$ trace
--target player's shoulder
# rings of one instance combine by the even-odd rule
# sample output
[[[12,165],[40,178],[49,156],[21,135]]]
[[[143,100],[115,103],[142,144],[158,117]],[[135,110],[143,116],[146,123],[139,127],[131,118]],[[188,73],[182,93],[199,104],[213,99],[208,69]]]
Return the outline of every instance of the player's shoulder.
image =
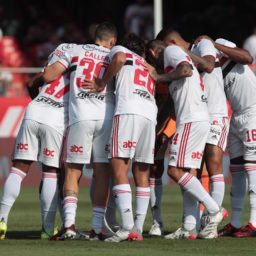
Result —
[[[67,53],[71,53],[75,48],[78,45],[71,43],[63,43],[59,45],[58,45],[55,50],[54,50],[52,54],[57,56],[60,57],[61,57]]]
[[[111,52],[116,52],[114,53],[119,52],[123,52],[124,53],[131,52],[129,49],[121,45],[118,45],[114,46],[111,50]]]
[[[167,46],[164,51],[164,55],[173,56],[182,55],[186,55],[185,51],[180,47],[176,45],[172,44],[174,45]]]
[[[226,39],[220,38],[219,38],[214,41],[217,43],[225,46],[232,47],[236,47],[236,44],[233,42]]]
[[[214,48],[214,43],[213,45],[212,41],[206,38],[203,38],[199,40],[195,45],[200,48],[206,47],[210,47]]]
[[[56,49],[57,49],[64,52],[70,52],[74,50],[77,46],[77,44],[71,43],[63,43],[59,45],[58,45]]]

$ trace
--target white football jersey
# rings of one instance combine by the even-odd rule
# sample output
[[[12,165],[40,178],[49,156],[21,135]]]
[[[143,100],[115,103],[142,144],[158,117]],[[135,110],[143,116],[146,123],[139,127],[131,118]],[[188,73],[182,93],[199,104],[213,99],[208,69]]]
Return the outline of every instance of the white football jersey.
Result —
[[[228,73],[224,79],[224,85],[226,96],[229,101],[232,108],[234,114],[239,114],[244,112],[251,108],[256,107],[256,77],[249,67],[248,65],[243,65],[236,63],[233,67]],[[227,66],[231,61],[228,56],[223,53],[219,51],[220,61],[221,65],[223,72]],[[236,45],[228,40],[222,39],[217,39],[216,42],[223,45],[234,48]]]
[[[215,69],[210,73],[205,72],[201,73],[205,87],[205,94],[206,92],[208,102],[207,102],[209,114],[212,117],[228,117],[228,112],[226,98],[224,90],[224,85],[221,66],[213,68]],[[217,51],[211,41],[207,39],[201,39],[197,44],[193,44],[191,50],[195,54],[200,57],[209,56],[213,56],[215,59],[215,63],[219,64],[219,61]]]
[[[110,57],[112,59],[116,53],[120,52],[125,53],[126,57],[126,62],[116,76],[116,104],[115,115],[128,114],[134,114],[143,116],[155,122],[156,122],[157,109],[154,96],[155,92],[155,83],[153,79],[143,65],[145,61],[143,58],[133,52],[122,46],[116,46],[111,50]]]
[[[190,77],[183,78],[178,80],[172,81],[169,86],[169,90],[174,102],[176,116],[176,120],[177,124],[181,124],[191,122],[204,121],[208,121],[209,117],[207,105],[207,99],[204,93],[204,85],[202,80],[190,57],[179,47],[175,45],[172,45],[167,47],[164,51],[164,62],[165,72],[171,72],[177,68],[179,64],[186,62],[186,63],[190,64],[194,74]]]
[[[85,120],[101,120],[105,119],[109,120],[113,118],[115,103],[114,88],[113,83],[108,84],[102,93],[92,93],[82,87],[82,82],[86,79],[91,80],[103,77],[104,73],[107,69],[110,62],[109,55],[110,50],[104,47],[94,44],[86,44],[84,45],[74,45],[70,48],[62,49],[61,58],[60,62],[68,69],[75,66],[75,71],[71,72],[70,94],[69,115],[69,125]]]
[[[25,113],[24,119],[30,119],[49,126],[57,130],[58,132],[63,133],[66,128],[68,124],[68,104],[69,100],[70,80],[70,73],[68,70],[66,73],[54,81],[50,83],[45,83],[42,87],[39,94],[28,106]],[[57,47],[53,53],[49,56],[48,61],[48,66],[58,61],[60,61],[61,55],[59,54],[62,50],[62,48],[70,47],[70,44],[62,44]]]

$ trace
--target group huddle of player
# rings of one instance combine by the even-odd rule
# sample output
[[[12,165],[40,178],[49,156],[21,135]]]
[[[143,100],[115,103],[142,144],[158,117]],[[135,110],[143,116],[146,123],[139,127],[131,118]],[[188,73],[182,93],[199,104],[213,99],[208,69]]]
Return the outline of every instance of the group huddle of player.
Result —
[[[149,234],[153,236],[162,236],[164,228],[161,213],[162,180],[165,152],[168,151],[168,175],[180,186],[183,198],[183,221],[180,228],[171,234],[165,235],[165,239],[212,239],[221,236],[248,237],[256,236],[256,78],[248,66],[252,61],[250,54],[226,39],[213,40],[207,36],[200,36],[192,43],[186,42],[178,32],[170,29],[163,29],[154,40],[147,43],[134,34],[129,34],[117,46],[117,33],[114,25],[105,21],[97,26],[94,44],[60,44],[49,57],[48,62],[43,71],[29,81],[28,89],[33,99],[27,108],[15,143],[13,155],[13,165],[6,180],[0,205],[0,239],[4,239],[7,231],[8,215],[20,191],[21,184],[28,172],[33,161],[42,162],[42,176],[40,194],[42,225],[41,237],[54,240],[75,239],[86,239],[95,241],[118,242],[126,240],[143,240],[143,227],[149,204],[152,210],[153,222]],[[86,164],[93,164],[93,177],[91,186],[92,216],[91,230],[89,236],[75,229],[75,223],[80,181],[83,169]],[[232,177],[231,198],[232,211],[230,223],[218,232],[217,227],[229,214],[222,206],[225,190],[225,184],[222,165],[223,154],[227,144],[230,157],[230,169]],[[244,197],[248,190],[250,199],[250,218],[247,226],[243,227],[241,221]],[[210,179],[210,193],[207,192],[200,182],[200,174],[204,162]],[[136,207],[133,215],[131,189],[128,176],[131,167],[136,188]],[[63,227],[56,235],[54,231],[55,216],[59,205]],[[115,207],[120,211],[120,224],[115,223]],[[232,118],[229,120],[227,103],[232,107]],[[206,209],[200,214],[199,203],[203,204]]]

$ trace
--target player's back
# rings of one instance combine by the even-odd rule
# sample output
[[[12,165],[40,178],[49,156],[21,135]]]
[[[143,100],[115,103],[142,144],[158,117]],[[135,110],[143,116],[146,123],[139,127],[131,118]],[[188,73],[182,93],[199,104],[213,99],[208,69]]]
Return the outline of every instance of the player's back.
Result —
[[[112,49],[111,54],[112,58],[115,54],[115,53],[122,52],[126,55],[126,61],[124,65],[118,73],[116,77],[116,107],[115,114],[134,114],[141,115],[155,122],[156,120],[157,109],[154,96],[155,92],[155,84],[153,80],[148,71],[144,68],[144,64],[145,60],[140,56],[126,48],[122,46],[117,46]]]
[[[202,80],[190,57],[179,47],[175,45],[171,45],[166,48],[164,52],[164,66],[166,72],[171,72],[177,68],[181,63],[185,63],[191,67],[192,71],[192,76],[183,78],[173,81],[169,86],[169,90],[171,95],[174,102],[176,116],[177,120],[177,124],[199,121],[209,120],[207,105],[207,99],[204,93],[204,85]]]
[[[42,87],[38,95],[28,106],[25,115],[24,119],[29,119],[48,125],[60,132],[63,133],[68,123],[68,104],[69,100],[70,80],[70,72],[68,69],[64,74],[53,81],[49,83],[45,83]],[[62,55],[67,48],[71,48],[75,45],[71,44],[60,44],[55,50],[48,58],[48,66],[60,60]]]
[[[207,96],[207,102],[209,113],[210,115],[215,117],[217,116],[224,117],[222,116],[228,117],[227,109],[226,98],[224,90],[224,85],[221,67],[220,66],[217,50],[211,41],[207,39],[202,39],[191,47],[191,51],[195,54],[200,57],[211,56],[215,59],[215,67],[211,73],[203,72],[202,71],[200,75],[202,76],[205,87],[205,92]]]
[[[71,74],[70,105],[69,110],[70,121],[68,122],[71,124],[83,120],[89,120],[112,119],[113,115],[114,108],[115,102],[114,92],[114,88],[112,83],[108,84],[103,92],[97,93],[93,93],[83,88],[82,84],[85,79],[91,80],[98,79],[102,78],[104,74],[107,69],[110,62],[109,55],[110,49],[94,44],[86,44],[84,45],[77,45],[70,54],[69,59],[69,65],[74,65],[77,67],[75,69]]]
[[[238,114],[238,115],[244,112],[256,107],[256,77],[248,65],[244,65],[237,63],[233,62],[229,57],[222,52],[219,52],[220,57],[220,61],[224,76],[224,87],[227,98],[230,104],[234,115]],[[235,44],[227,40],[223,39],[217,39],[216,42],[232,48],[237,46]]]

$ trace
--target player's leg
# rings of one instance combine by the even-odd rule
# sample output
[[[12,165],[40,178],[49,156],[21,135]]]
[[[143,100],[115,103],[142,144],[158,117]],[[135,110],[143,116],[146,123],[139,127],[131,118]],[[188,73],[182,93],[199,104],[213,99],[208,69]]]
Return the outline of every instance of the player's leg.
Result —
[[[232,119],[228,139],[228,148],[230,159],[230,169],[232,180],[231,193],[230,191],[231,201],[231,218],[230,222],[224,228],[219,231],[219,236],[231,236],[241,228],[242,224],[242,217],[244,204],[244,200],[247,190],[248,183],[247,180],[247,175],[244,169],[243,149],[243,145],[242,141],[239,137],[238,132],[235,125]]]
[[[110,186],[109,197],[106,211],[105,218],[106,221],[108,226],[114,231],[117,231],[120,227],[119,223],[117,222],[116,215],[116,208],[115,197],[114,197],[112,188],[113,186],[112,180],[110,177]]]
[[[225,151],[227,138],[229,127],[229,123],[228,118],[219,118],[219,120],[216,118],[212,121],[211,126],[204,152],[206,167],[210,177],[211,187],[211,195],[220,207],[223,201],[225,190],[225,183],[223,173],[222,163],[223,159],[223,152]]]
[[[149,164],[145,163],[134,162],[133,174],[134,178],[136,187],[136,200],[135,223],[135,227],[139,234],[138,234],[140,239],[138,240],[140,240],[144,239],[142,238],[143,228],[148,208],[150,197],[149,176]]]
[[[55,218],[59,200],[58,177],[60,170],[60,163],[61,153],[63,141],[63,134],[59,133],[54,129],[46,125],[41,124],[39,131],[40,142],[39,161],[42,162],[42,170],[43,170],[41,182],[40,197],[41,212],[42,222],[42,231],[41,238],[45,239],[51,237],[54,233],[54,228]]]
[[[38,123],[33,121],[27,120],[23,120],[22,124],[16,139],[14,148],[13,159],[13,165],[3,187],[3,193],[2,198],[0,204],[0,239],[4,239],[7,228],[7,223],[9,214],[12,207],[14,203],[19,195],[21,187],[21,183],[26,176],[29,170],[30,166],[33,161],[37,161],[38,144],[38,140],[36,135],[38,128]]]
[[[173,140],[171,147],[169,167],[168,172],[169,176],[175,180],[181,187],[181,189],[185,190],[190,194],[198,201],[202,202],[206,208],[209,213],[209,222],[204,229],[200,231],[200,237],[209,239],[217,237],[217,226],[222,219],[219,206],[205,190],[198,179],[189,173],[185,172],[185,168],[200,168],[201,163],[202,159],[202,154],[205,144],[207,136],[209,129],[209,124],[206,122],[199,122],[195,123],[189,123],[182,125],[176,129],[179,134],[175,140]]]
[[[93,141],[93,157],[94,167],[93,165],[95,187],[93,196],[92,200],[93,204],[92,229],[90,236],[91,240],[103,240],[103,233],[104,221],[106,210],[109,193],[110,168],[108,159],[109,149],[109,141],[111,133],[112,124],[112,120],[98,120],[96,122]]]
[[[65,177],[63,193],[64,195],[63,203],[64,223],[64,227],[65,231],[62,237],[67,238],[74,239],[76,235],[75,226],[75,222],[77,206],[79,191],[79,182],[82,172],[84,164],[90,163],[91,157],[92,143],[93,133],[95,126],[95,122],[91,121],[83,121],[74,124],[70,126],[67,136],[67,155]]]
[[[119,115],[114,117],[112,131],[110,147],[110,151],[113,185],[112,191],[115,198],[116,205],[119,210],[121,218],[121,227],[114,236],[104,240],[110,242],[119,242],[128,239],[129,234],[132,229],[134,225],[133,215],[132,208],[132,194],[131,187],[129,181],[128,175],[130,164],[130,159],[132,159],[134,155],[137,141],[135,139],[134,134],[136,134],[135,126],[134,115]]]
[[[163,190],[162,180],[162,176],[164,169],[164,158],[160,160],[155,160],[153,165],[150,168],[150,179],[149,184],[150,182],[150,203],[153,220],[153,223],[150,229],[149,234],[152,235],[161,236],[163,227],[163,222],[161,214],[161,202]]]
[[[150,198],[149,175],[150,164],[152,164],[154,160],[155,135],[155,124],[151,121],[143,117],[139,116],[134,116],[138,130],[138,138],[136,146],[134,161],[135,161],[133,170],[133,174],[135,182],[136,188],[136,200],[135,223],[136,233],[137,237],[132,238],[138,240],[143,240],[142,234],[144,223],[146,216]],[[147,141],[147,143],[144,142]]]
[[[238,232],[233,235],[236,237],[256,237],[256,122],[255,111],[253,111],[248,114],[243,116],[242,121],[237,124],[239,135],[243,143],[243,148],[244,166],[248,179],[248,187],[250,207],[249,221],[245,228],[243,228]]]

